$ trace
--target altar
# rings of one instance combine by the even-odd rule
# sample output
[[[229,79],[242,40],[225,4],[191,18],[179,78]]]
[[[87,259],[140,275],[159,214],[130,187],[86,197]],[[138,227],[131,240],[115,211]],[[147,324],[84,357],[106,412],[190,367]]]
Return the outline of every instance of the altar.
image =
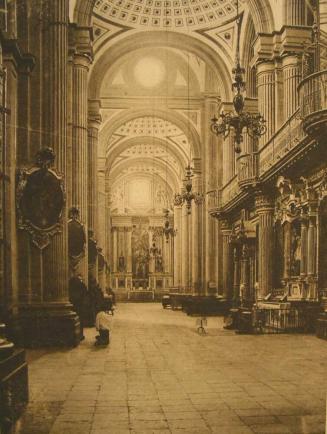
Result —
[[[133,290],[128,290],[127,295],[128,302],[129,301],[142,302],[149,301],[153,301],[154,299],[154,291],[150,289],[131,289]]]

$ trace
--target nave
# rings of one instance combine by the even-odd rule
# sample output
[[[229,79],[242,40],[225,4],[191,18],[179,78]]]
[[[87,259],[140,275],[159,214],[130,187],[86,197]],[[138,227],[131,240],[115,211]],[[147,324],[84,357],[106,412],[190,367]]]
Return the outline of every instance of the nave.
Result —
[[[94,348],[95,329],[86,329],[86,339],[74,350],[29,350],[30,400],[27,410],[17,427],[15,434],[124,434],[130,433],[239,434],[268,433],[323,434],[326,382],[326,366],[327,348],[313,336],[288,335],[256,336],[237,335],[230,331],[222,330],[222,318],[212,317],[208,319],[207,335],[201,336],[196,333],[196,319],[171,310],[163,310],[161,306],[153,303],[143,304],[130,303],[119,305],[115,314],[110,345],[106,348]]]

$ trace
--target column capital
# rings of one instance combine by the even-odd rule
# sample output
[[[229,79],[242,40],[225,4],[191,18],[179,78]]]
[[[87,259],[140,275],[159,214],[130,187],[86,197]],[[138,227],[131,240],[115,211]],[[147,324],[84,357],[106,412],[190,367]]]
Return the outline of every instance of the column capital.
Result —
[[[286,53],[293,53],[302,54],[305,47],[312,44],[312,27],[306,26],[285,26],[281,29],[280,38],[280,54],[282,55]]]
[[[224,235],[226,231],[227,232],[231,233],[232,229],[232,228],[231,224],[229,220],[225,218],[219,218],[220,228]]]
[[[70,49],[78,53],[83,53],[88,55],[91,60],[93,59],[93,45],[92,47],[93,39],[93,32],[91,27],[78,26],[76,23],[69,23],[69,43]]]
[[[255,204],[256,210],[258,214],[264,212],[273,212],[275,207],[274,198],[269,195],[265,193],[259,192],[255,197]]]

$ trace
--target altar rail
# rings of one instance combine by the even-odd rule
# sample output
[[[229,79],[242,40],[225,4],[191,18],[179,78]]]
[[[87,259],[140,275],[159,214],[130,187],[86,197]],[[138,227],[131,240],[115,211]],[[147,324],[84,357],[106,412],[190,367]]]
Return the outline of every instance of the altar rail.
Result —
[[[253,325],[256,330],[263,333],[298,333],[313,332],[315,327],[315,321],[311,312],[299,310],[294,308],[290,309],[279,309],[274,308],[270,309],[258,309],[253,312]]]

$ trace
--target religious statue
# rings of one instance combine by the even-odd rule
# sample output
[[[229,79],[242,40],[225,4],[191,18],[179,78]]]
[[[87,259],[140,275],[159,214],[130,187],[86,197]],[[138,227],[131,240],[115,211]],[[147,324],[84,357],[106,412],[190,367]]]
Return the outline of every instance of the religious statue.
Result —
[[[125,270],[125,256],[124,258],[123,253],[121,253],[121,254],[118,261],[118,271],[120,272],[124,272]]]
[[[301,255],[301,237],[297,232],[296,228],[293,228],[292,235],[291,256],[291,274],[294,276],[298,276],[300,275]]]
[[[163,261],[161,253],[161,252],[160,248],[159,251],[155,258],[155,272],[161,273],[162,271],[163,273]]]

